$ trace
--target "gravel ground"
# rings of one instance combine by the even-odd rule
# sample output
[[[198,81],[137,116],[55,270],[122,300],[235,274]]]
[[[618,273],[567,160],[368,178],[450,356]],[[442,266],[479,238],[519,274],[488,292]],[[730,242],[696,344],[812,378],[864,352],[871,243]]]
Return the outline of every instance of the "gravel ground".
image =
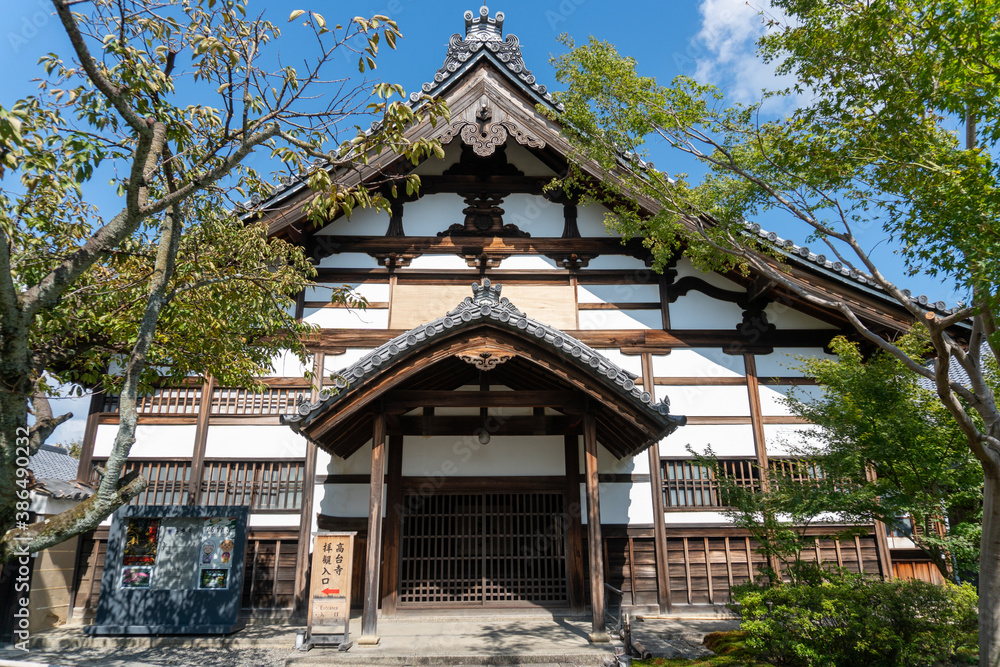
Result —
[[[134,649],[92,648],[80,648],[52,651],[37,649],[27,652],[11,649],[0,649],[0,666],[10,664],[6,661],[20,661],[37,664],[72,667],[96,666],[107,667],[179,666],[206,667],[281,667],[290,653],[288,649],[234,648],[193,648],[165,647]]]

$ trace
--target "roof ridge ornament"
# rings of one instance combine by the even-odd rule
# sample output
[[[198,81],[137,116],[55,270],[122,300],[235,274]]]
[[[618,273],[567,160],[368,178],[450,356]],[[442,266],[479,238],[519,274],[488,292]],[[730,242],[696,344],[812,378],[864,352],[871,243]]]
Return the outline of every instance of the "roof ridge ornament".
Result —
[[[447,54],[443,65],[435,74],[433,80],[422,85],[421,92],[411,93],[409,100],[416,105],[423,95],[437,95],[445,84],[463,69],[464,65],[480,54],[491,54],[500,66],[512,74],[520,83],[545,103],[560,111],[563,107],[555,101],[544,86],[537,83],[535,77],[526,66],[522,56],[519,41],[516,35],[510,34],[503,36],[504,13],[498,11],[493,19],[489,15],[489,9],[484,5],[477,16],[470,10],[465,12],[465,35],[454,33],[449,40]]]
[[[502,38],[502,31],[504,19],[504,12],[497,11],[495,18],[489,18],[489,8],[484,4],[479,11],[480,16],[474,18],[474,14],[471,10],[467,10],[464,14],[466,31],[466,39],[473,37],[482,41],[491,40],[498,40]]]
[[[471,287],[473,292],[472,302],[477,305],[484,305],[497,306],[501,304],[500,295],[503,286],[500,283],[492,284],[489,278],[484,278],[482,284],[478,283],[472,283]]]

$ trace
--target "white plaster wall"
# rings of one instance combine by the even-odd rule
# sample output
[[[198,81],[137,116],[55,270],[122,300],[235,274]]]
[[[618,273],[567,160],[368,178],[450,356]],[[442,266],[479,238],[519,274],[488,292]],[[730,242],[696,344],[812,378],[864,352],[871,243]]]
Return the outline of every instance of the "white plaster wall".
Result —
[[[226,457],[265,460],[276,458],[304,457],[306,450],[306,440],[286,426],[280,425],[209,425],[206,443],[206,457]]]
[[[742,321],[742,309],[733,303],[717,300],[698,292],[692,291],[681,297],[669,305],[671,328],[688,330],[697,329],[713,329],[734,330]]]
[[[446,230],[450,225],[463,222],[465,216],[461,212],[466,207],[461,197],[452,193],[440,193],[423,196],[416,201],[405,203],[403,207],[402,223],[405,236],[418,236],[431,237],[436,236],[438,232]]]
[[[251,513],[248,520],[249,527],[261,527],[279,528],[298,527],[300,524],[300,514],[257,514]]]
[[[133,458],[184,457],[192,457],[196,427],[194,424],[171,425],[138,424],[135,433],[136,440],[131,448],[129,456]],[[118,424],[99,424],[96,431],[93,456],[103,457],[109,455],[119,428]]]
[[[504,211],[503,220],[504,224],[514,224],[522,231],[529,233],[532,238],[561,238],[564,227],[564,207],[560,204],[552,203],[540,195],[520,194],[513,194],[505,198],[501,206]]]
[[[272,375],[276,377],[303,377],[306,371],[307,367],[300,361],[296,355],[286,351],[272,360]]]
[[[462,271],[470,269],[463,257],[454,254],[446,255],[425,254],[413,259],[409,267],[399,269],[399,273],[403,273],[411,270],[457,270]],[[471,297],[471,289],[467,295]]]
[[[366,269],[377,268],[381,266],[375,258],[365,253],[338,253],[322,259],[318,265],[321,268],[362,268]],[[323,235],[325,230],[321,230],[316,235]]]
[[[662,329],[662,319],[661,310],[582,310],[578,312],[580,330],[598,330],[607,329],[611,330],[628,329]]]
[[[598,474],[649,474],[648,456],[644,451],[635,457],[627,456],[622,459],[618,459],[603,446],[598,446]],[[582,441],[581,443],[579,459],[581,466],[580,473],[585,473],[585,458]]]
[[[421,175],[442,175],[445,170],[459,161],[461,154],[462,141],[459,139],[443,146],[445,155],[440,159],[432,156],[424,160],[421,164],[414,168],[414,173]]]
[[[608,237],[606,236],[618,237],[622,236],[617,232],[609,232],[604,223],[605,214],[609,212],[605,207],[599,204],[594,203],[578,207],[578,212],[577,225],[582,237]]]
[[[304,308],[303,313],[303,321],[323,328],[336,329],[388,329],[389,310],[370,308],[365,309],[343,308]]]
[[[649,524],[653,522],[651,486],[647,481],[640,483],[600,483],[599,487],[601,518],[601,523],[626,524]],[[584,525],[588,524],[586,485],[581,483],[580,494],[581,520]]]
[[[782,401],[792,395],[798,401],[810,403],[822,398],[823,392],[822,388],[818,386],[790,386],[760,385],[760,391],[762,414],[766,416],[781,416],[793,414],[791,410]]]
[[[555,261],[547,257],[538,255],[515,255],[501,261],[498,270],[562,270],[562,268],[556,265]]]
[[[712,511],[678,512],[671,511],[665,513],[666,522],[668,526],[675,524],[681,525],[686,524],[718,524],[727,525],[732,523],[723,513]]]
[[[745,366],[742,356],[725,354],[721,348],[674,349],[669,355],[653,355],[652,362],[654,375],[661,377],[745,377]]]
[[[769,321],[779,329],[819,329],[830,330],[838,328],[833,325],[805,314],[779,303],[771,303],[764,309]]]
[[[699,278],[711,285],[732,291],[745,292],[745,288],[715,272],[704,272],[694,267],[690,259],[683,257],[678,262],[676,267],[677,273],[677,280],[686,277],[694,277]]]
[[[350,288],[353,293],[368,300],[369,303],[376,302],[388,302],[390,298],[390,285],[386,283],[366,282],[364,283],[333,284],[308,288],[305,292],[304,300],[312,302],[330,302],[333,288],[339,288],[343,286]]]
[[[343,354],[333,355],[327,355],[324,360],[324,364],[325,374],[328,376],[343,370],[354,364],[370,352],[372,348],[347,348]]]
[[[661,456],[678,457],[690,457],[687,447],[689,446],[697,453],[704,454],[710,445],[717,456],[755,456],[752,425],[747,424],[737,425],[688,425],[680,428],[661,442],[659,447]]]
[[[769,456],[779,456],[793,454],[794,449],[810,443],[807,431],[816,427],[808,425],[779,425],[767,424],[763,426],[766,448]]]
[[[350,456],[346,458],[331,455],[319,450],[317,460],[317,467],[320,474],[371,474],[371,455],[372,445],[370,440]]]
[[[370,496],[371,490],[369,484],[328,484],[323,486],[317,485],[315,498],[318,513],[330,516],[343,517],[367,517],[369,513]],[[383,496],[383,509],[385,505]]]
[[[342,217],[322,228],[316,235],[327,236],[360,235],[380,236],[384,235],[388,228],[389,217],[387,213],[370,209],[355,209],[349,219]]]
[[[471,434],[467,436],[408,436],[404,438],[402,470],[403,476],[536,476],[563,475],[565,468],[563,436],[494,436],[488,445],[481,445],[475,436]]]
[[[822,348],[777,348],[769,355],[755,355],[755,363],[758,377],[804,377],[804,373],[796,367],[802,364],[800,357],[815,357],[830,360],[837,360],[836,355],[827,354]]]
[[[615,255],[607,254],[596,257],[590,260],[585,270],[607,270],[626,271],[631,272],[622,278],[623,281],[631,280],[638,284],[643,284],[656,274],[647,266],[644,261],[627,255]]]
[[[512,139],[507,139],[505,151],[507,156],[508,162],[514,165],[527,176],[553,176],[557,174],[531,153],[529,150]]]
[[[655,302],[660,302],[658,285],[625,283],[618,283],[611,285],[580,284],[577,291],[579,303],[622,303]]]
[[[681,386],[659,386],[655,388],[657,401],[664,396],[670,397],[671,414],[693,416],[750,416],[750,411],[747,387],[735,386]]]
[[[653,522],[651,483],[646,482],[636,483],[599,483],[601,518],[602,523],[623,524],[649,524]]]

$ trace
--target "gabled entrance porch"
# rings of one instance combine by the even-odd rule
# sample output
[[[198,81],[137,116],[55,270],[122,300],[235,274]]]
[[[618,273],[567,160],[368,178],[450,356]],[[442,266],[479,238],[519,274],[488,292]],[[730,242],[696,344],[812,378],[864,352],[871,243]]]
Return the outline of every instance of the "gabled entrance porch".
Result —
[[[593,641],[603,640],[604,587],[598,461],[599,445],[619,459],[638,454],[685,422],[635,384],[636,378],[571,336],[529,318],[500,296],[500,288],[484,280],[460,306],[443,317],[395,338],[339,374],[336,391],[300,408],[300,415],[285,421],[326,451],[346,458],[371,441],[370,499],[365,564],[363,641],[377,642],[377,611],[380,600],[383,616],[407,608],[560,605],[581,611],[589,598]],[[582,514],[586,514],[589,575],[584,571]]]

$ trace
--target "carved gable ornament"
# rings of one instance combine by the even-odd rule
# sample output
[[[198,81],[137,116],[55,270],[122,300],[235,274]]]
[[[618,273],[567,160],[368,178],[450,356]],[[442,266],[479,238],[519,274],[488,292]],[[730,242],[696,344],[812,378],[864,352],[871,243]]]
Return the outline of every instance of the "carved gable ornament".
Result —
[[[532,148],[544,148],[545,144],[543,140],[522,130],[515,122],[509,119],[498,120],[494,118],[494,112],[488,99],[484,94],[475,113],[475,120],[461,119],[453,122],[440,137],[441,144],[449,144],[456,136],[460,136],[464,144],[470,146],[476,155],[483,157],[491,156],[498,146],[504,145],[510,135],[519,143]]]

